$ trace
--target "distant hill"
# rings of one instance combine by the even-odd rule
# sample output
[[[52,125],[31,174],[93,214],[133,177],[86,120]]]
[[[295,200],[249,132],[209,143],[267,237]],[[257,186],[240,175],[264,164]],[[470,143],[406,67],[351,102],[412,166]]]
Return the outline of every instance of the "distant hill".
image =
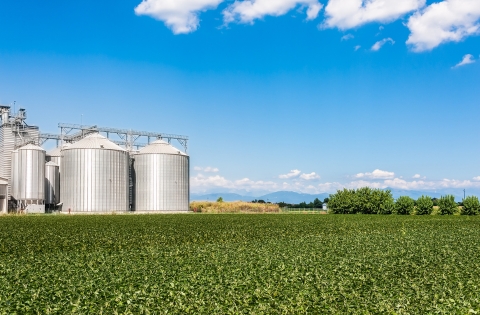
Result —
[[[313,202],[316,197],[322,201],[327,197],[329,197],[329,193],[313,194],[307,194],[288,191],[279,191],[258,196],[249,196],[233,193],[222,193],[200,194],[191,194],[190,198],[193,201],[215,201],[220,197],[222,197],[224,201],[247,201],[247,202],[258,199],[274,203],[283,202],[294,204],[304,202],[308,203]],[[439,198],[444,195],[451,194],[455,196],[456,201],[461,201],[463,197],[463,189],[445,189],[433,191],[420,191],[385,188],[391,190],[393,197],[396,199],[401,196],[408,196],[414,199],[418,199],[419,196],[426,195],[435,198]],[[480,190],[472,188],[467,190],[466,195],[471,195],[480,196]]]
[[[271,193],[264,195],[255,197],[242,195],[233,193],[226,193],[198,194],[191,194],[190,199],[193,201],[216,201],[220,197],[222,197],[224,201],[251,201],[256,199],[260,200],[268,201],[273,203],[284,202],[288,203],[297,204],[303,202],[312,202],[316,197],[322,201],[330,195],[328,193],[318,194],[317,195],[311,194],[305,194],[288,191],[280,191],[278,192]]]

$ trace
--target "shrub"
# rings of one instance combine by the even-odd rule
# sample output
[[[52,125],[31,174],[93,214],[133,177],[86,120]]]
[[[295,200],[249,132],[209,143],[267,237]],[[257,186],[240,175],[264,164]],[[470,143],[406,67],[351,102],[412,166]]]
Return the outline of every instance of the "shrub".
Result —
[[[407,196],[401,196],[396,200],[395,205],[395,210],[397,214],[402,215],[409,215],[413,213],[414,211],[415,206],[415,202],[411,197]]]
[[[462,215],[476,215],[480,214],[480,204],[479,199],[475,196],[469,196],[464,199],[463,200],[463,208],[461,212]]]
[[[458,209],[458,206],[453,195],[447,195],[441,197],[438,202],[439,212],[442,215],[451,215],[455,213]]]
[[[328,207],[331,213],[338,214],[351,214],[356,213],[355,198],[355,190],[350,190],[345,188],[342,190],[338,190],[335,194],[331,194],[329,198]]]
[[[431,198],[423,195],[417,199],[416,204],[416,214],[419,215],[429,215],[432,213],[433,209],[433,202]]]
[[[394,207],[393,198],[389,190],[385,191],[378,189],[372,189],[368,187],[364,187],[356,190],[351,190],[347,189],[339,190],[334,194],[330,195],[328,206],[331,212],[337,214],[352,214],[356,213],[371,214],[392,214]]]

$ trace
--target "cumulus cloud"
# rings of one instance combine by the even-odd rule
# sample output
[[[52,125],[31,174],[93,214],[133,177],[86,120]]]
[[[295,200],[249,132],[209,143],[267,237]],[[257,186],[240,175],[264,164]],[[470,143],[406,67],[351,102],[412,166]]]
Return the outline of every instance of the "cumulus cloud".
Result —
[[[475,181],[480,181],[480,176],[477,176],[472,179]]]
[[[421,175],[420,174],[416,174],[411,178],[416,179],[422,178],[421,177]]]
[[[215,9],[224,0],[143,0],[135,9],[135,13],[138,15],[146,15],[164,22],[166,26],[172,30],[174,34],[184,34],[192,32],[198,28],[199,22],[198,14],[209,9]]]
[[[195,166],[194,169],[195,171],[199,171],[209,173],[214,173],[219,172],[219,169],[214,167],[201,167]]]
[[[347,34],[341,37],[341,41],[346,41],[354,38],[354,35],[350,34]]]
[[[452,67],[452,68],[456,68],[469,64],[476,62],[471,54],[468,54],[463,57],[463,59],[459,63]]]
[[[361,47],[360,45],[356,45],[354,48],[354,51],[358,51]]]
[[[395,173],[394,172],[384,171],[379,169],[375,169],[373,172],[369,173],[370,172],[364,173],[359,173],[355,175],[355,178],[376,179],[385,179],[394,178]]]
[[[480,1],[476,0],[447,0],[434,3],[424,9],[417,12],[411,16],[407,24],[411,32],[407,42],[411,46],[413,50],[418,52],[432,49],[443,43],[450,42],[458,42],[469,36],[475,35],[480,33]]]
[[[214,189],[220,189],[241,190],[252,191],[259,190],[276,191],[284,189],[284,185],[271,181],[255,181],[248,178],[245,178],[237,180],[229,180],[222,176],[218,175],[210,176],[206,176],[202,174],[199,174],[190,178],[190,184],[193,192],[203,192]]]
[[[384,45],[389,42],[393,45],[396,42],[393,39],[389,38],[385,38],[381,40],[376,42],[371,48],[372,51],[377,51],[381,49],[383,45]]]
[[[237,22],[244,23],[253,23],[254,20],[262,18],[268,15],[273,16],[280,16],[285,14],[296,7],[299,6],[306,8],[307,20],[312,20],[317,18],[319,11],[322,9],[323,5],[316,0],[246,0],[242,1],[236,1],[227,7],[223,12],[225,23]]]
[[[306,180],[313,180],[320,179],[320,176],[314,172],[308,174],[304,174],[306,173],[300,175],[300,178]]]
[[[351,29],[370,22],[382,22],[384,23],[391,22],[410,12],[417,10],[425,5],[425,0],[330,0],[325,9],[326,20],[323,26],[331,28],[336,27],[340,29]]]
[[[301,171],[296,169],[295,170],[291,170],[289,173],[280,175],[279,176],[280,179],[287,179],[294,178],[298,177],[301,173]]]

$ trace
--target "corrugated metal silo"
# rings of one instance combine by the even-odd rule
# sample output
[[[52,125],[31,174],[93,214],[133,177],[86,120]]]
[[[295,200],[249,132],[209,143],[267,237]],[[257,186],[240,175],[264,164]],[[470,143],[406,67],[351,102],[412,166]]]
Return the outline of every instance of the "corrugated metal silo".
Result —
[[[44,200],[45,162],[45,151],[40,147],[33,144],[28,144],[18,149],[17,153],[12,152],[12,157],[15,158],[13,167],[15,172],[18,167],[18,175],[16,178],[12,178],[13,182],[14,190],[17,195],[16,200],[20,202],[22,208],[29,204],[42,205]]]
[[[15,200],[18,199],[19,195],[19,188],[20,170],[19,172],[20,166],[19,159],[18,150],[13,150],[11,154],[11,185],[10,190],[11,188],[10,194]]]
[[[97,212],[120,211],[127,211],[129,207],[129,157],[128,152],[112,142],[100,134],[92,134],[66,148],[64,148],[60,173],[63,211],[82,212]]]
[[[45,164],[45,204],[50,206],[58,204],[60,200],[59,192],[60,188],[60,180],[59,167],[55,162],[50,161]]]
[[[163,140],[158,140],[141,149],[134,157],[135,199],[135,211],[188,211],[189,207],[189,156],[175,148]]]
[[[46,153],[46,160],[47,162],[51,161],[55,163],[61,168],[62,149],[63,150],[71,145],[68,143],[66,143],[62,146],[60,146]]]

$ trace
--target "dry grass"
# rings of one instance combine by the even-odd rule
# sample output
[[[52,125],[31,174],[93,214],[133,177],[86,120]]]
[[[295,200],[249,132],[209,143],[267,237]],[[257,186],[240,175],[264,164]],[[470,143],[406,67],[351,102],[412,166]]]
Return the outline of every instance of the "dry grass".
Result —
[[[190,210],[194,212],[209,213],[277,213],[281,211],[278,205],[274,204],[248,203],[249,202],[190,202]]]

